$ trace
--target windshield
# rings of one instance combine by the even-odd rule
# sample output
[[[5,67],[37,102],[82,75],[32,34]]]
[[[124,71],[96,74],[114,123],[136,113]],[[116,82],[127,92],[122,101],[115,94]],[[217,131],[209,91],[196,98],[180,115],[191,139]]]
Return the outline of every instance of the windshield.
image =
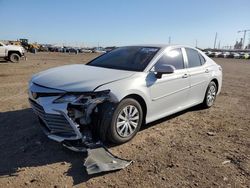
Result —
[[[101,67],[115,69],[123,70],[136,71],[142,71],[146,68],[148,64],[157,52],[158,52],[159,48],[155,47],[130,46],[132,47],[121,47],[113,50],[99,57],[98,57],[87,64],[87,65]]]

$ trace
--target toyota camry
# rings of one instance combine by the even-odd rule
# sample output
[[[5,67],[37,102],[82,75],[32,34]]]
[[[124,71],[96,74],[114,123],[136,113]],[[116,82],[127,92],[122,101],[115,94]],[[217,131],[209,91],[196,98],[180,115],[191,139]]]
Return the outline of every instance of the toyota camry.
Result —
[[[214,104],[216,97],[220,92],[222,84],[222,68],[200,50],[188,46],[180,45],[139,45],[135,46],[127,46],[117,48],[94,59],[85,65],[83,64],[68,65],[49,69],[34,75],[30,81],[29,86],[29,101],[36,115],[38,116],[41,126],[48,137],[59,142],[83,140],[97,138],[101,140],[107,140],[119,144],[129,141],[133,138],[143,125],[199,104],[205,108],[209,108]]]

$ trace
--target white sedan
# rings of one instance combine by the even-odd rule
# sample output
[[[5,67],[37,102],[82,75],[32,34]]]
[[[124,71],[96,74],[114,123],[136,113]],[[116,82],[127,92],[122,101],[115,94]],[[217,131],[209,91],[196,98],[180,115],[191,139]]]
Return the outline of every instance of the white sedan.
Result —
[[[222,68],[200,50],[188,46],[180,45],[140,45],[136,46],[128,46],[117,48],[98,57],[85,65],[68,65],[50,69],[37,74],[32,77],[29,86],[29,93],[30,103],[35,112],[38,116],[44,130],[48,137],[59,142],[68,141],[74,141],[87,139],[93,136],[98,139],[111,141],[115,143],[123,143],[133,138],[143,125],[199,104],[206,108],[211,107],[214,103],[216,97],[220,92],[222,84]]]

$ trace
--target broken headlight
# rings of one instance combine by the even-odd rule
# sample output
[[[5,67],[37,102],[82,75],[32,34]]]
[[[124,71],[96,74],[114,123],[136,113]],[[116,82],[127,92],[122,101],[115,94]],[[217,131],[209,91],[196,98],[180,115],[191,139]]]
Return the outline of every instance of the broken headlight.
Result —
[[[102,91],[95,92],[81,93],[67,93],[54,100],[53,103],[81,103],[81,104],[85,103],[90,99],[95,99],[95,98],[104,96],[108,94],[109,94],[110,90],[106,90]]]

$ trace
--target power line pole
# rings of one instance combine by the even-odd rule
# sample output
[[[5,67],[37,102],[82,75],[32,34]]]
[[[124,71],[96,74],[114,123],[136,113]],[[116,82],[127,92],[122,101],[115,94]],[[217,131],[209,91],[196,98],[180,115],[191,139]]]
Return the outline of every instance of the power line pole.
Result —
[[[243,32],[244,34],[243,35],[242,48],[243,50],[244,48],[245,44],[244,46],[245,42],[246,33],[250,31],[250,30],[241,30],[237,32],[239,33]]]
[[[196,49],[198,45],[198,43],[197,38],[196,40]]]
[[[214,50],[216,47],[217,36],[217,32],[216,31],[214,42]]]

